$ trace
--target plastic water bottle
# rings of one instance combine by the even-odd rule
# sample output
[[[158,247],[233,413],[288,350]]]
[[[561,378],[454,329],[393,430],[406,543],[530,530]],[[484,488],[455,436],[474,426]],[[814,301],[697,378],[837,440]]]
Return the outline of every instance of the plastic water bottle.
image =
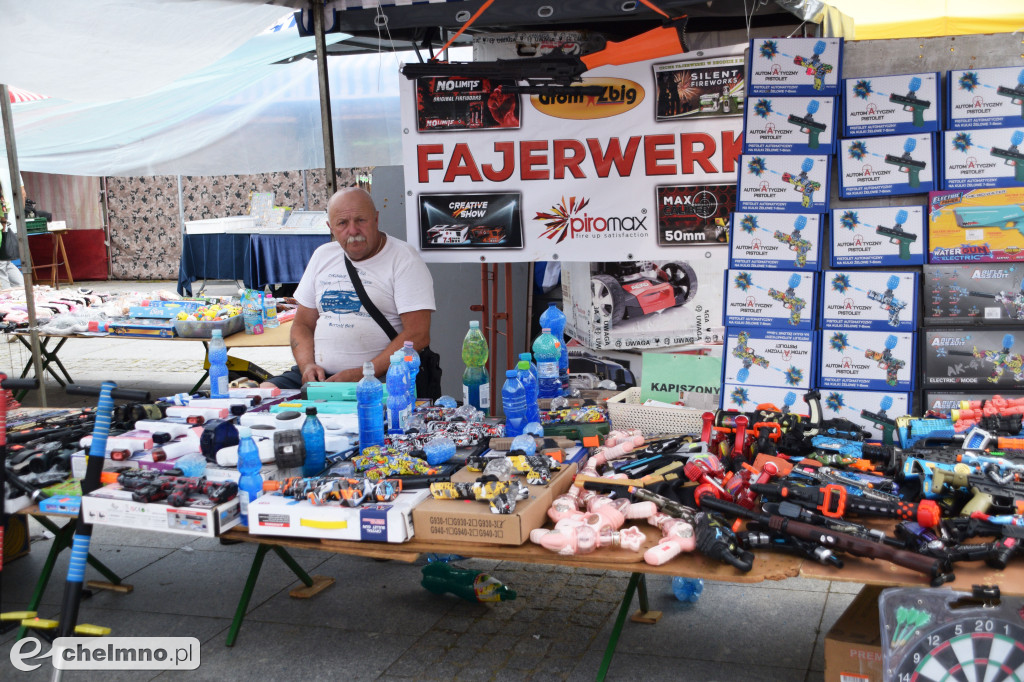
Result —
[[[540,422],[540,412],[538,403],[539,391],[539,385],[537,379],[530,370],[528,361],[520,360],[517,366],[518,372],[518,377],[524,388],[526,404],[527,408],[526,412],[527,416],[526,422]]]
[[[462,359],[466,366],[463,377],[463,402],[485,412],[489,412],[490,408],[489,396],[490,392],[489,375],[485,366],[488,358],[488,348],[486,340],[480,330],[478,320],[469,322],[469,329],[464,339],[462,349]]]
[[[259,497],[263,489],[263,481],[261,473],[262,465],[258,449],[249,427],[239,426],[238,462],[237,467],[240,474],[238,485],[241,510],[241,523],[246,526],[250,526],[248,515],[249,503]]]
[[[677,576],[672,578],[672,589],[674,594],[679,601],[688,604],[693,604],[698,601],[704,587],[704,583],[703,579],[697,578],[688,578]]]
[[[526,414],[527,407],[526,403],[525,390],[518,378],[518,370],[512,369],[506,371],[506,380],[502,388],[502,404],[505,417],[505,436],[513,437],[521,434],[527,421]]]
[[[387,405],[387,433],[405,433],[411,412],[411,405],[408,387],[409,378],[403,356],[400,351],[391,356],[391,363],[386,375],[386,380],[388,392]]]
[[[315,477],[322,473],[326,465],[325,430],[317,416],[317,411],[315,407],[306,407],[306,418],[302,426],[301,431],[305,449],[305,458],[303,466],[303,477]]]
[[[539,398],[548,399],[560,396],[562,392],[558,366],[560,355],[560,349],[561,343],[551,334],[551,330],[545,327],[532,345],[533,355],[537,362],[539,387]]]
[[[263,323],[265,328],[274,328],[279,326],[279,322],[277,318],[277,311],[276,302],[271,291],[269,284],[265,288],[263,296],[264,318]]]
[[[555,302],[549,302],[549,308],[540,315],[539,320],[541,327],[550,329],[551,333],[560,344],[560,355],[558,363],[559,369],[559,378],[562,388],[562,395],[567,396],[569,389],[568,362],[568,353],[567,346],[564,341],[564,332],[567,320],[563,312]]]
[[[533,356],[531,352],[524,352],[519,354],[519,361],[526,361],[528,364],[531,372],[536,379],[538,376],[538,369],[536,365],[533,360]]]
[[[405,341],[403,345],[404,352],[410,375],[411,394],[414,407],[416,398],[416,381],[421,364],[419,353],[415,349],[412,341]]]
[[[373,362],[365,362],[363,366],[363,377],[356,386],[356,393],[360,451],[368,446],[382,446],[384,442],[383,385],[375,376]]]
[[[228,381],[229,375],[227,365],[228,352],[223,339],[222,330],[213,329],[208,351],[210,384],[211,388],[211,398],[229,398]]]

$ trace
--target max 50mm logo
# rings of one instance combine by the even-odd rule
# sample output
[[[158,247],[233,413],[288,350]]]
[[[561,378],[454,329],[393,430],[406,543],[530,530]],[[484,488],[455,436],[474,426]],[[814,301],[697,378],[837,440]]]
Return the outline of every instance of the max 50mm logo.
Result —
[[[194,637],[60,637],[55,639],[50,650],[44,652],[42,643],[37,638],[27,637],[15,643],[10,652],[10,660],[15,669],[24,672],[30,672],[46,664],[48,659],[54,668],[61,670],[196,670],[200,664],[200,641]]]

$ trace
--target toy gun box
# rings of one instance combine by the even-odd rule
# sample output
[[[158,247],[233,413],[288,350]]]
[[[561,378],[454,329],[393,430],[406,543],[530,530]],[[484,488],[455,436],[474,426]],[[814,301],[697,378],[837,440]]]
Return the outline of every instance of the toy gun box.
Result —
[[[561,469],[554,473],[548,485],[528,485],[521,476],[515,478],[530,491],[528,497],[517,502],[511,514],[494,514],[485,502],[438,499],[429,498],[418,504],[411,514],[418,539],[509,545],[520,545],[527,541],[531,530],[543,526],[547,520],[547,511],[554,499],[568,490],[577,470],[577,463],[562,464]],[[452,482],[471,483],[482,475],[464,468],[452,475]]]
[[[940,96],[940,75],[936,72],[892,76],[849,78],[844,80],[843,136],[906,134],[939,131],[942,118],[942,100]]]
[[[1006,265],[926,265],[923,269],[923,294],[926,313],[922,323],[927,326],[948,325],[1005,324],[1024,320],[1024,272],[1014,266]]]
[[[825,271],[822,276],[822,300],[820,316],[822,326],[834,329],[853,329],[913,332],[917,327],[917,273],[910,272],[858,271],[834,271]]]
[[[733,268],[776,269],[812,272],[818,269],[821,251],[821,215],[808,213],[794,214],[747,212],[733,212],[730,218],[730,234],[729,238],[730,258],[729,266]]]
[[[924,264],[926,252],[925,208],[921,206],[892,206],[872,208],[834,208],[831,213],[831,267],[838,268],[886,266],[901,267]]]
[[[837,138],[835,131],[835,121],[838,108],[836,97],[772,97],[751,98],[750,104],[746,109],[742,153],[818,154],[832,152]]]
[[[821,390],[821,401],[823,419],[846,419],[858,425],[871,434],[870,440],[884,441],[886,429],[895,429],[895,418],[911,414],[912,404],[912,394],[904,392],[884,391],[868,391],[841,389]],[[884,399],[888,396],[892,401],[888,408],[882,407],[890,402]]]
[[[748,63],[748,107],[752,97],[764,95],[811,96],[839,96],[842,66],[843,40],[839,38],[759,38],[750,41]]]
[[[930,192],[928,208],[928,263],[987,263],[1020,261],[1024,252],[1024,187],[1007,187],[982,190],[959,190]]]
[[[1016,127],[972,130],[945,131],[942,136],[942,164],[941,189],[950,190],[1002,187],[1018,187],[1024,183],[1024,151],[1020,148],[1024,140],[1024,121],[1018,120]],[[982,215],[980,220],[985,223],[997,224],[1012,221],[1020,223],[1021,206],[1014,206],[1004,213],[995,212],[991,215]],[[970,218],[964,218],[965,222],[970,222]]]
[[[924,332],[922,358],[924,363],[923,387],[930,388],[968,387],[973,390],[987,390],[1000,391],[1018,389],[1024,379],[1024,332],[1019,328],[1010,327],[996,328],[990,327],[978,328],[965,328],[931,329]]]
[[[890,392],[905,392],[914,390],[915,376],[916,334],[908,332],[841,330],[826,327],[821,331],[820,368],[817,386],[821,389],[855,389]]]
[[[950,418],[952,410],[961,410],[964,403],[974,404],[989,401],[997,396],[1007,400],[1018,400],[1024,397],[1024,393],[1011,391],[998,391],[1000,392],[977,390],[979,391],[926,391],[923,396],[922,413],[928,412]]]
[[[876,137],[860,137],[844,139],[839,143],[839,198],[844,199],[926,193],[938,188],[936,166],[935,135],[930,133],[916,133],[911,135],[896,135]]]
[[[167,505],[166,500],[151,502],[136,502],[132,500],[132,492],[121,488],[117,483],[111,483],[82,498],[82,509],[86,521],[93,524],[207,537],[214,537],[240,523],[240,500],[236,497],[220,504],[197,502],[181,507]]]
[[[738,163],[738,183],[737,212],[827,213],[828,209],[831,155],[742,154]]]
[[[800,329],[811,330],[815,328],[815,304],[817,293],[817,278],[815,273],[771,270],[728,269],[725,273],[725,307],[723,315],[727,326],[754,327],[770,327],[784,329]]]
[[[739,384],[745,386],[783,386],[795,391],[805,390],[811,387],[817,359],[816,333],[812,331],[746,327],[727,327],[723,354],[723,384]]]
[[[958,130],[999,127],[1021,125],[1024,120],[1024,71],[1019,66],[982,69],[952,70],[948,72],[946,82],[948,109],[946,113],[946,130]]]
[[[249,534],[357,541],[405,542],[413,536],[412,509],[431,495],[427,489],[402,491],[394,501],[383,503],[365,503],[355,508],[335,503],[315,505],[307,500],[297,500],[277,494],[265,494],[249,503]]]

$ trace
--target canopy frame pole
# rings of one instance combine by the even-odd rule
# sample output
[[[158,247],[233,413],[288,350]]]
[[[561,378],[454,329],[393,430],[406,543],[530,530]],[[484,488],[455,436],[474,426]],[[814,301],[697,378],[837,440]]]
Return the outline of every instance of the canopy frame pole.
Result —
[[[337,190],[336,167],[334,149],[333,126],[330,98],[327,63],[327,57],[324,14],[325,10],[325,0],[310,0],[310,6],[313,17],[317,65],[319,85],[322,132],[324,148],[325,178],[328,200]]]

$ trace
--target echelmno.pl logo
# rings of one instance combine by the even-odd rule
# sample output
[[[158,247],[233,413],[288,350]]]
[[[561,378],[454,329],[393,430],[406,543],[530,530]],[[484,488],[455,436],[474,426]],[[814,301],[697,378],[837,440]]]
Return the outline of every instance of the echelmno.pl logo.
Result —
[[[200,643],[196,637],[64,637],[55,639],[50,651],[43,651],[43,645],[37,638],[27,637],[15,643],[9,652],[12,666],[19,671],[30,672],[49,662],[57,669],[66,670],[196,670],[200,663]]]

